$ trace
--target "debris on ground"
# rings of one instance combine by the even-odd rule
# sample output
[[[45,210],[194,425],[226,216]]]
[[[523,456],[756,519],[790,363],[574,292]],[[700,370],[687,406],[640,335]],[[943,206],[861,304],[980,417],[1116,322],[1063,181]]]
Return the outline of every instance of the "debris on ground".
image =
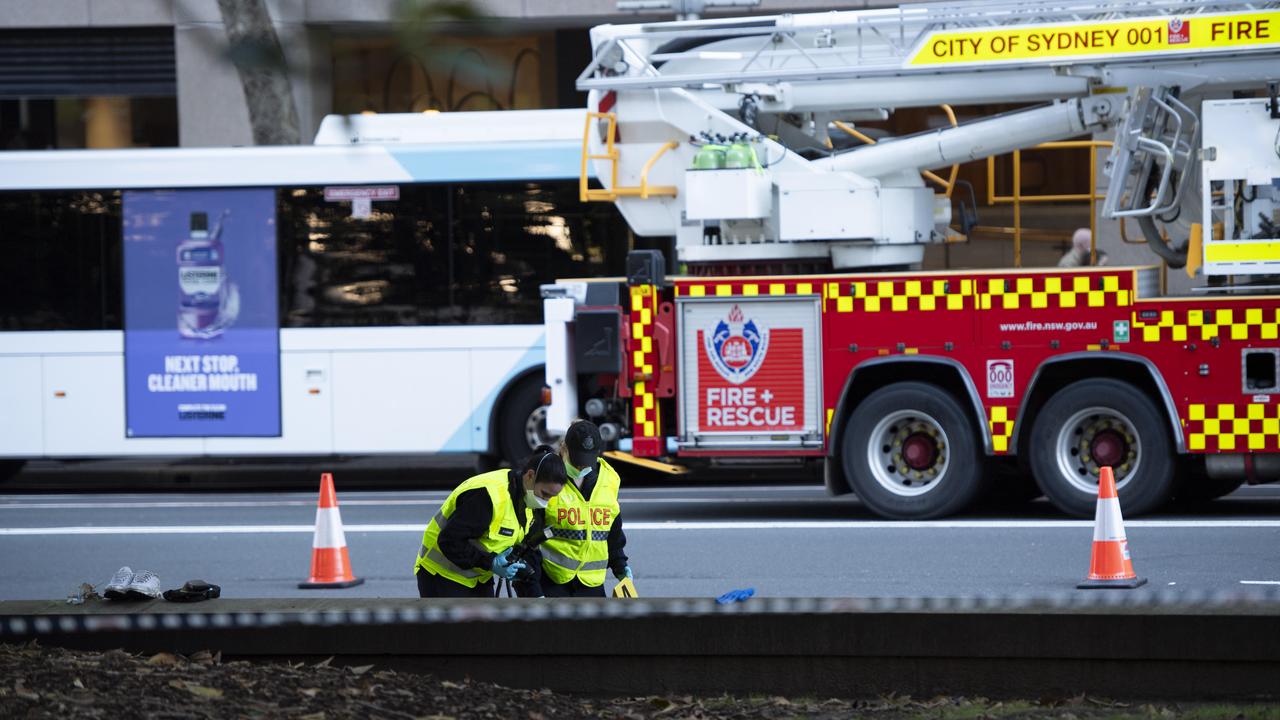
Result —
[[[78,589],[69,594],[66,599],[67,603],[73,605],[79,605],[83,604],[87,601],[102,600],[102,596],[97,593],[94,585],[87,583],[81,583]]]
[[[919,700],[903,695],[869,700],[668,696],[612,698],[583,697],[542,690],[523,690],[467,680],[447,680],[370,666],[338,666],[330,658],[318,663],[223,662],[220,653],[133,655],[123,651],[85,652],[30,645],[0,645],[0,716],[9,720],[87,718],[156,720],[246,718],[288,718],[292,720],[332,720],[376,718],[403,720],[549,720],[565,718],[743,720],[795,718],[933,718],[944,720],[967,718],[1056,718],[1060,720],[1095,718],[1280,718],[1280,705],[1164,705],[1118,703],[1082,696],[1057,700],[1017,701],[946,697]]]

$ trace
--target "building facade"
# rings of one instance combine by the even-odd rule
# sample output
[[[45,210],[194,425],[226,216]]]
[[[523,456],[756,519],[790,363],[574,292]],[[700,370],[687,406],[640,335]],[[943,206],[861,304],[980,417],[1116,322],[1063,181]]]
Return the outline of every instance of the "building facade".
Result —
[[[227,37],[217,0],[0,0],[0,149],[243,145],[252,143],[248,112],[238,72],[229,58]],[[428,39],[410,37],[398,0],[266,0],[289,67],[303,142],[309,141],[326,113],[523,109],[579,106],[583,100],[572,84],[590,58],[587,30],[594,24],[674,18],[674,10],[622,11],[617,0],[476,0],[475,7],[486,21],[459,25]],[[708,8],[705,17],[899,5],[885,0],[762,0],[754,7]]]

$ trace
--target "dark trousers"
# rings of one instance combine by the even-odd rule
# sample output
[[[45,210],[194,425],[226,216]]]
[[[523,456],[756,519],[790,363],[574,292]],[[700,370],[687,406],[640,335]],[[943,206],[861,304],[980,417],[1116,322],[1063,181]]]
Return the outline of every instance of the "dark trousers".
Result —
[[[553,582],[544,574],[542,584],[542,588],[546,597],[606,597],[604,585],[593,587],[583,585],[576,577],[564,584],[557,584]]]
[[[474,589],[419,568],[415,573],[419,591],[421,598],[494,598],[494,588],[492,579],[484,583],[478,583]]]

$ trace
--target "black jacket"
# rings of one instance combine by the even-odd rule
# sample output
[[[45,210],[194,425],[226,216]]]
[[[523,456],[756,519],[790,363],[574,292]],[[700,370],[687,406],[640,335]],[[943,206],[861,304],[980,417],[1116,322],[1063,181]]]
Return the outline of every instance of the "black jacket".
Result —
[[[482,488],[476,488],[460,494],[455,502],[454,511],[437,541],[440,551],[452,562],[460,568],[479,568],[485,570],[491,570],[495,554],[487,551],[472,542],[485,534],[493,517],[493,506],[487,491]],[[526,510],[523,486],[516,471],[508,471],[508,491],[513,502],[516,518],[523,518]],[[538,528],[534,527],[531,532],[536,532]],[[539,525],[536,518],[533,525]]]

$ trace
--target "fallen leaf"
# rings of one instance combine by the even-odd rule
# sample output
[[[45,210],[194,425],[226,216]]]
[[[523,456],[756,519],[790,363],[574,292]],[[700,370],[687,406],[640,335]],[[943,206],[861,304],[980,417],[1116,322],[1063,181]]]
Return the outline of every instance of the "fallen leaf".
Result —
[[[648,704],[654,708],[660,711],[668,709],[674,706],[676,704],[666,698],[655,696],[648,698]]]
[[[299,691],[301,694],[309,698],[313,698],[321,691],[317,688],[305,688]]]
[[[223,690],[192,684],[187,684],[185,689],[194,695],[208,699],[218,699],[223,697]]]
[[[318,669],[328,667],[333,660],[335,659],[334,656],[330,656],[330,657],[314,665],[313,667]]]
[[[299,717],[298,720],[325,720],[326,716],[324,712],[320,710],[320,712],[313,713]]]
[[[461,689],[465,686],[455,683],[445,680],[440,682],[440,686],[444,688],[451,689]]]
[[[358,676],[362,675],[370,670],[375,666],[371,665],[365,665],[364,666],[346,667],[352,674]]]
[[[75,678],[72,685],[78,689],[85,689],[85,686],[79,678]]]
[[[41,696],[37,693],[27,689],[24,684],[24,678],[20,678],[15,682],[14,689],[14,693],[19,697],[30,700],[39,700]]]
[[[147,665],[175,665],[179,663],[178,658],[173,654],[161,652],[153,656],[147,660]]]

